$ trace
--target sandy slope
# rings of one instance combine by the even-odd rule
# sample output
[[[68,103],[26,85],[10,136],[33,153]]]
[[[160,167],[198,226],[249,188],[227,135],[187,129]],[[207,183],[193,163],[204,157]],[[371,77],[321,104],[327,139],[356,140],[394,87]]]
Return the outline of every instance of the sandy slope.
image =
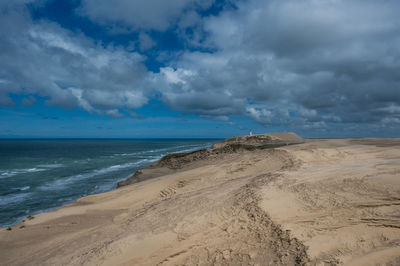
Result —
[[[339,263],[349,265],[374,265],[385,262],[390,262],[394,265],[400,265],[400,140],[395,141],[371,139],[369,140],[334,140],[314,142],[297,146],[289,149],[300,165],[288,171],[282,172],[279,178],[273,184],[263,187],[259,193],[263,198],[261,204],[263,210],[267,211],[275,222],[280,224],[308,247],[308,255],[319,263]]]
[[[158,172],[158,177],[105,193],[82,198],[76,203],[52,212],[39,215],[32,220],[25,222],[25,228],[14,227],[11,231],[0,229],[0,262],[6,265],[40,264],[45,265],[175,265],[183,264],[190,265],[283,265],[322,264],[374,265],[379,262],[387,262],[397,266],[400,262],[400,140],[319,140],[281,148],[239,152],[217,155],[207,162],[199,161],[175,171]]]

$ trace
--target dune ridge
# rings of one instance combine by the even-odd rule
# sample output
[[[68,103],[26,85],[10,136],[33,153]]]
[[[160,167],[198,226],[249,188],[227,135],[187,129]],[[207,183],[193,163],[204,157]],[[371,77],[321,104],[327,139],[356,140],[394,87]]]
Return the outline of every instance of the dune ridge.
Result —
[[[244,136],[232,137],[215,144],[209,149],[204,149],[186,153],[173,153],[165,156],[159,160],[136,172],[129,178],[118,183],[118,188],[124,186],[132,184],[163,175],[170,174],[183,167],[188,168],[198,167],[201,165],[205,165],[225,154],[229,154],[244,151],[250,151],[280,147],[280,146],[297,144],[306,142],[305,140],[294,133],[290,132],[284,132],[280,133],[260,134],[249,136]]]

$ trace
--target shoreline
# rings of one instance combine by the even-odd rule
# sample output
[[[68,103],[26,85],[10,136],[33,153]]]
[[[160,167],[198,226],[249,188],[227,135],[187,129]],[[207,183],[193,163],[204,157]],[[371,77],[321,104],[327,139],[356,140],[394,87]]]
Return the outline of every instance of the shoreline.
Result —
[[[41,264],[67,263],[75,265],[101,264],[108,265],[133,264],[138,265],[215,263],[271,263],[279,265],[326,263],[340,263],[366,266],[364,257],[368,257],[368,263],[399,262],[400,220],[396,218],[400,213],[400,181],[397,177],[400,172],[400,139],[351,139],[311,140],[295,145],[284,145],[279,148],[263,149],[246,139],[247,145],[227,142],[221,148],[214,144],[214,152],[194,152],[188,155],[170,156],[140,170],[144,179],[108,192],[87,196],[51,212],[38,214],[34,219],[25,222],[25,228],[15,228],[11,231],[0,229],[0,251],[0,258],[9,265],[16,265],[28,260]],[[28,242],[22,245],[20,239]]]
[[[74,165],[69,165],[63,161],[59,164],[63,172],[59,171],[52,176],[60,175],[60,179],[51,180],[44,182],[40,185],[28,183],[28,188],[33,188],[26,191],[18,191],[13,187],[22,186],[22,181],[18,181],[17,185],[14,184],[10,177],[5,184],[12,189],[5,190],[4,202],[2,212],[2,221],[0,228],[6,228],[15,226],[20,224],[22,220],[26,220],[26,216],[35,216],[39,214],[53,211],[75,202],[83,197],[106,192],[111,191],[117,188],[117,183],[127,179],[135,172],[158,160],[162,156],[171,152],[186,152],[194,149],[201,149],[205,147],[210,147],[217,139],[202,139],[196,142],[191,141],[187,142],[186,141],[171,145],[153,149],[143,150],[132,152],[132,154],[147,154],[128,161],[121,157],[119,161],[114,159],[115,156],[122,155],[132,155],[125,152],[118,153],[110,156],[110,161],[97,167],[81,172],[67,170],[68,165],[73,169]],[[65,197],[61,196],[53,196],[58,204],[43,204],[39,203],[34,207],[31,208],[32,204],[24,205],[24,201],[26,201],[33,196],[33,202],[38,202],[43,192],[42,186],[47,190],[47,186],[61,182],[66,179],[73,178],[78,179],[79,176],[83,176],[90,175],[96,178],[100,175],[104,175],[105,172],[116,173],[113,177],[114,182],[110,182],[109,179],[105,180],[100,178],[97,183],[87,190],[87,192],[80,193],[79,191],[70,193],[70,196]],[[45,161],[32,166],[28,166],[24,168],[41,167],[40,172],[51,173],[46,176],[51,175],[57,167],[48,167]],[[19,201],[14,205],[13,195],[24,197],[24,199]],[[5,204],[8,200],[9,197],[12,205],[15,206],[15,215],[13,210]],[[124,171],[125,165],[139,165],[137,166],[131,166],[131,170]],[[59,188],[55,187],[50,193],[57,193]],[[155,139],[158,141],[165,142],[165,139]],[[114,139],[109,139],[111,143],[114,143]],[[133,156],[123,156],[130,159]],[[39,139],[38,141],[47,140],[49,139]],[[78,145],[80,142],[72,142]],[[88,139],[96,141],[99,139]],[[56,141],[60,139],[50,139]],[[127,139],[117,139],[123,141]],[[156,142],[155,146],[160,146]],[[98,159],[94,156],[93,160]],[[173,139],[173,143],[177,139]],[[145,160],[145,164],[141,163]],[[4,197],[0,197],[2,201]],[[25,179],[31,176],[24,177]],[[67,187],[66,191],[69,193]],[[155,154],[157,158],[153,156]],[[81,140],[86,141],[86,139]]]
[[[137,173],[142,174],[143,169],[146,171],[158,166],[156,165],[164,159],[170,157],[172,157],[175,155],[181,155],[183,154],[188,155],[212,149],[214,144],[207,148],[201,148],[197,150],[187,152],[183,151],[170,153],[165,155],[161,158],[152,162],[137,170],[132,174],[126,177],[122,178],[116,183],[115,187],[107,191],[91,194],[86,195],[82,196],[70,201],[66,202],[59,206],[41,210],[34,212],[29,215],[23,216],[20,217],[17,222],[5,225],[0,226],[0,230],[22,225],[22,221],[27,220],[27,217],[33,217],[40,214],[45,213],[56,211],[64,207],[77,203],[80,199],[94,195],[105,193],[118,189],[124,186],[129,185],[159,176],[167,173],[166,169],[160,173],[153,174],[151,170],[150,170],[151,174],[132,182],[129,182],[130,179],[135,179],[138,177]],[[33,141],[38,140],[75,140],[77,139],[59,138],[50,138],[52,139],[42,138],[43,139],[37,138],[39,139],[32,139]],[[288,144],[281,143],[278,140],[278,143],[271,144],[271,146],[263,148],[273,148],[283,146]],[[101,138],[87,138],[90,140],[98,140]],[[261,136],[265,134],[256,134],[252,136]],[[118,140],[120,139],[105,139],[103,140]],[[88,140],[83,138],[78,140]],[[192,138],[187,138],[188,140],[192,140]],[[150,140],[158,140],[157,138]],[[223,141],[216,144],[221,143],[225,141],[221,139]],[[218,140],[212,138],[211,140]],[[125,138],[120,140],[126,140]],[[19,139],[22,140],[27,140],[25,139]]]

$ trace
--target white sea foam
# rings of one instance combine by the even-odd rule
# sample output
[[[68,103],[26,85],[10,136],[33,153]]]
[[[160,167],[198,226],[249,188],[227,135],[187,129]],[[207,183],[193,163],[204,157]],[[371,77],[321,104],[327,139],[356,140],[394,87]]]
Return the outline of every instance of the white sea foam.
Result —
[[[165,152],[155,155],[147,156],[152,159],[151,160],[152,162],[160,159],[164,156],[171,153],[181,153],[194,151],[207,148],[211,146],[211,143],[206,143],[208,144],[199,145],[195,145],[179,146],[173,147],[174,148],[162,149],[165,150]],[[182,149],[182,148],[186,148],[187,149]],[[157,151],[160,151],[161,149],[160,150]]]
[[[184,145],[171,147],[167,148],[144,151],[144,153],[155,153],[164,151],[173,152],[184,152],[187,150],[195,150],[200,149],[203,147],[209,146],[209,144],[207,145],[191,144],[189,145]]]
[[[176,148],[172,151],[165,153],[162,154],[160,158],[165,155],[171,153],[181,153],[190,152],[207,148],[211,146],[211,143],[206,143],[208,144],[198,145],[191,145],[183,146],[173,147]],[[186,148],[187,149],[182,149],[182,148]],[[178,149],[179,148],[181,149]]]
[[[82,181],[96,176],[105,174],[123,169],[129,168],[140,167],[149,162],[156,160],[156,159],[144,159],[136,162],[110,166],[105,168],[99,169],[89,172],[58,179],[58,180],[53,181],[39,187],[40,190],[46,191],[57,190],[61,190],[65,189],[67,185]]]
[[[201,145],[197,144],[192,144],[186,145],[176,146],[165,148],[155,149],[137,152],[129,153],[122,153],[114,154],[113,157],[120,156],[130,156],[148,154],[160,153],[167,154],[173,152],[180,152],[193,151],[195,150],[210,147],[211,143]]]
[[[39,168],[33,167],[35,168],[20,169],[2,170],[0,170],[0,179],[3,178],[11,177],[20,174],[22,174],[36,172],[44,171],[47,169]]]
[[[59,168],[65,166],[62,164],[40,164],[42,165],[38,165],[38,167],[47,168]]]

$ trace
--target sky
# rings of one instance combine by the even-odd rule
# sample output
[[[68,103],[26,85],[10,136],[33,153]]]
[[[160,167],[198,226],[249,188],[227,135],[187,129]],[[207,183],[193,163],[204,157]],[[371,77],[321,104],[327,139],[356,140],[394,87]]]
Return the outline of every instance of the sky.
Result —
[[[245,135],[251,130],[255,133],[291,131],[308,138],[374,137],[400,137],[400,15],[400,1],[394,0],[145,0],[0,0],[0,138],[39,137],[161,138],[223,138],[235,135]]]

